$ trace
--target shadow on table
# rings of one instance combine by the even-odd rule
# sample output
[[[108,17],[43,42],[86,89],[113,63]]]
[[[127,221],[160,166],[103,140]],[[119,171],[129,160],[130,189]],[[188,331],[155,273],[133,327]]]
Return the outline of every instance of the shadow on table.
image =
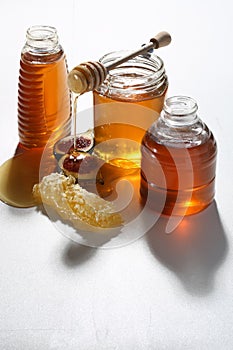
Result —
[[[214,276],[217,270],[226,257],[228,250],[228,244],[223,226],[220,218],[215,201],[204,211],[195,215],[185,217],[176,229],[170,234],[166,234],[165,230],[168,220],[166,217],[161,217],[151,230],[147,233],[146,238],[151,251],[155,258],[159,260],[162,264],[175,273],[189,293],[199,295],[204,295],[210,293],[214,286]]]
[[[61,259],[65,266],[72,268],[77,267],[83,264],[88,260],[92,258],[92,257],[96,252],[96,248],[94,248],[80,244],[71,240],[70,240],[65,247],[63,252],[62,253]],[[37,211],[43,215],[44,215],[49,218],[49,220],[55,224],[60,218],[56,211],[51,208],[49,208],[49,214],[48,216],[48,211],[46,209],[43,205],[41,205],[36,208]],[[58,231],[60,232],[67,238],[59,229]]]
[[[66,246],[62,256],[62,260],[64,264],[68,267],[72,268],[81,265],[94,256],[96,252],[96,249],[94,248],[89,247],[85,246],[75,243],[70,242]]]

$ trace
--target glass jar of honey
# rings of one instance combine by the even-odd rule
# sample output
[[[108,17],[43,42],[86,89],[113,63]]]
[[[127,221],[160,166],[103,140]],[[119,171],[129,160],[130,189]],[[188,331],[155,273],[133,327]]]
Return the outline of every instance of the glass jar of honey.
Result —
[[[142,154],[141,167],[141,182],[140,191],[143,202],[146,202],[150,208],[161,212],[166,215],[173,215],[182,216],[196,213],[207,207],[214,200],[215,186],[215,173],[217,148],[215,139],[212,133],[206,125],[197,115],[197,104],[192,98],[184,96],[175,96],[167,99],[162,112],[159,118],[148,130],[143,138],[141,149]]]
[[[148,128],[158,117],[162,109],[166,92],[168,87],[168,81],[163,62],[160,58],[153,53],[148,53],[131,59],[110,71],[102,85],[94,92],[94,121],[95,147],[94,153],[107,162],[122,169],[130,169],[134,168],[139,169],[141,156],[140,149],[141,140],[145,132]],[[128,53],[124,51],[110,53],[104,56],[99,60],[103,64],[109,64]]]
[[[45,147],[46,143],[53,138],[54,142],[61,138],[70,134],[71,126],[71,105],[70,94],[67,83],[67,77],[68,71],[65,54],[58,37],[56,28],[49,26],[36,25],[29,28],[26,35],[26,42],[22,50],[20,64],[18,92],[18,126],[20,142],[20,146],[28,149]]]
[[[56,169],[56,164],[53,154],[53,146],[58,140],[70,134],[71,126],[71,103],[70,94],[67,83],[67,77],[68,71],[65,54],[58,37],[56,28],[45,25],[36,25],[28,28],[26,35],[26,40],[21,53],[18,90],[18,124],[19,142],[15,151],[15,156],[7,160],[0,168],[0,175],[1,179],[0,190],[0,200],[10,205],[18,207],[29,207],[36,204],[32,191],[34,184],[39,182],[41,176],[48,175]]]

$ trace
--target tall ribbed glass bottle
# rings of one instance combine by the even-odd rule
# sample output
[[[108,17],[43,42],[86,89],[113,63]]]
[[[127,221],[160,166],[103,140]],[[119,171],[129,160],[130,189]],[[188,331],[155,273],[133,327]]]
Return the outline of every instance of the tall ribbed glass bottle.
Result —
[[[1,178],[0,187],[0,200],[10,205],[17,207],[28,207],[36,205],[32,192],[33,185],[38,183],[43,176],[52,173],[56,168],[56,162],[53,155],[53,145],[59,139],[64,137],[70,133],[71,125],[71,103],[69,90],[67,84],[67,66],[64,52],[59,42],[56,29],[48,26],[33,26],[27,30],[26,38],[26,42],[22,50],[20,64],[18,98],[18,119],[19,141],[14,156],[5,162],[0,168],[0,174]]]
[[[19,146],[26,148],[44,148],[49,139],[52,142],[69,134],[71,126],[71,108],[70,95],[66,80],[67,80],[67,67],[65,55],[58,38],[56,28],[48,26],[32,26],[27,31],[25,45],[22,50],[21,56],[19,78],[18,101],[18,126],[20,142]]]

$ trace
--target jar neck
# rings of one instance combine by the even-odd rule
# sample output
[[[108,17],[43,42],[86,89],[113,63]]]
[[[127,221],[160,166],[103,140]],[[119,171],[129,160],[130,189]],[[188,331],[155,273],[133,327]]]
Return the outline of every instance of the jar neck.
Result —
[[[188,148],[201,145],[209,139],[211,134],[207,127],[197,115],[197,103],[192,98],[184,96],[177,96],[166,99],[163,110],[158,120],[152,124],[147,133],[158,143],[167,146],[177,148]]]
[[[197,104],[195,100],[189,97],[185,96],[175,96],[167,99],[165,102],[161,115],[161,119],[170,127],[183,127],[190,126],[196,124],[199,120],[197,113],[198,108]]]
[[[26,36],[26,41],[25,45],[23,49],[23,52],[30,52],[38,55],[47,53],[50,54],[56,52],[58,52],[61,48],[59,44],[59,41],[56,28],[48,26],[38,25],[30,27],[27,31]]]

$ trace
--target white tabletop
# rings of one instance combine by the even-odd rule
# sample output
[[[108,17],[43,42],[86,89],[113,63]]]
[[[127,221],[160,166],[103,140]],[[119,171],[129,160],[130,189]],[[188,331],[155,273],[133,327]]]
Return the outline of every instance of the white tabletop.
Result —
[[[186,218],[172,234],[165,234],[166,219],[160,219],[152,230],[135,242],[117,249],[96,249],[73,243],[61,234],[47,216],[37,212],[35,208],[27,209],[15,209],[0,202],[0,350],[42,350],[46,349],[69,350],[148,350],[156,349],[193,350],[231,350],[233,346],[233,238],[232,201],[233,195],[232,176],[233,166],[232,133],[233,51],[231,46],[232,22],[232,1],[202,1],[188,2],[184,0],[157,2],[147,0],[140,4],[132,1],[119,1],[110,8],[110,2],[64,1],[3,1],[1,5],[0,38],[1,58],[0,109],[0,164],[8,159],[13,153],[18,141],[17,128],[17,89],[20,52],[23,45],[26,29],[33,24],[47,24],[56,26],[62,43],[67,55],[69,67],[86,60],[98,59],[103,53],[126,48],[133,48],[146,41],[158,31],[167,30],[172,34],[173,41],[171,46],[160,50],[159,55],[164,60],[170,83],[168,96],[180,94],[190,95],[198,101],[200,115],[214,133],[218,143],[216,201],[202,213]],[[80,103],[80,109],[90,108],[91,97],[88,93]],[[91,120],[80,120],[79,129],[84,130],[90,126]]]

